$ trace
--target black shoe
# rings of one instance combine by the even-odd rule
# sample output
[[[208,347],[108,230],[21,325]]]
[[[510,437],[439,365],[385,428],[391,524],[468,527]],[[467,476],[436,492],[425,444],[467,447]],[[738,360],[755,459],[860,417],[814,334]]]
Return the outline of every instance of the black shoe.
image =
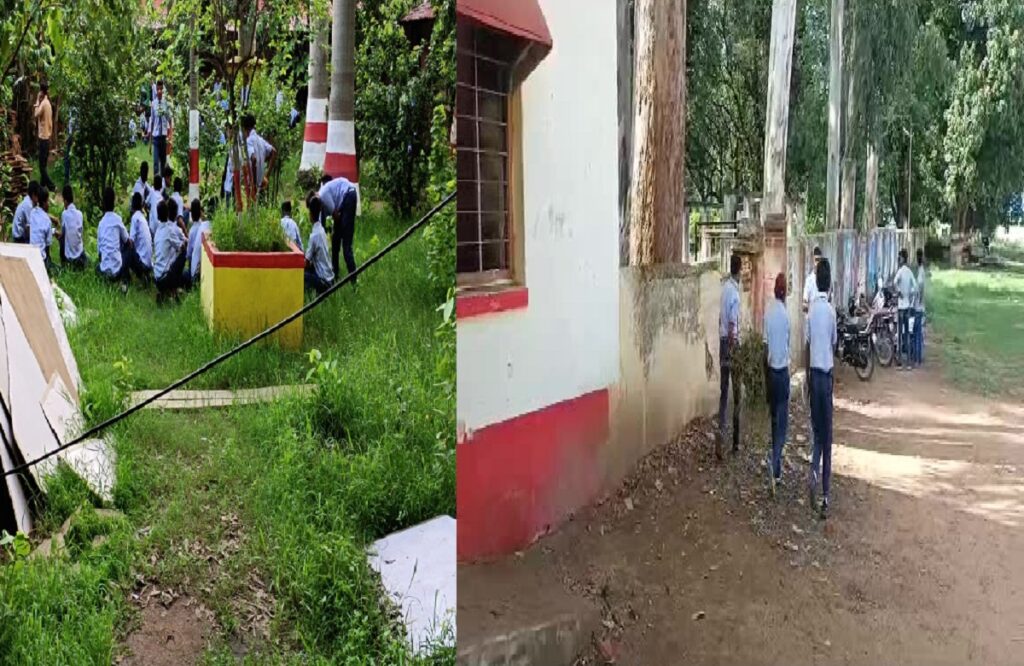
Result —
[[[828,516],[829,506],[829,502],[827,498],[823,498],[820,507],[819,511],[819,515],[820,519],[825,520]]]

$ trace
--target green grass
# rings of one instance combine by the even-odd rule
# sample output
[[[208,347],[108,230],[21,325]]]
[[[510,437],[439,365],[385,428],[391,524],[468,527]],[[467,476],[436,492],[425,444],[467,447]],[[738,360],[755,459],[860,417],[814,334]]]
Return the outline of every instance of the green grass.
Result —
[[[143,411],[114,428],[118,464],[113,503],[127,518],[106,524],[91,518],[87,508],[97,502],[75,476],[60,471],[52,481],[36,538],[53,530],[79,507],[87,507],[73,523],[70,554],[60,559],[10,562],[11,553],[0,550],[0,622],[0,664],[110,664],[137,618],[128,598],[138,579],[189,592],[214,612],[219,629],[204,662],[233,664],[232,643],[244,630],[246,602],[253,601],[253,577],[265,586],[273,616],[265,638],[248,644],[247,664],[454,663],[454,648],[440,644],[430,658],[414,659],[408,654],[398,623],[365,559],[365,546],[387,533],[455,509],[454,410],[454,328],[440,331],[439,299],[425,276],[426,244],[418,234],[360,278],[358,290],[343,289],[305,319],[304,350],[290,353],[270,345],[247,350],[189,387],[233,388],[308,381],[318,385],[314,396],[266,405],[194,412]],[[57,274],[56,280],[76,303],[82,323],[69,333],[86,388],[93,421],[116,411],[126,390],[161,387],[233,345],[235,341],[210,335],[195,292],[177,306],[156,307],[154,291],[133,288],[124,296],[90,272]],[[403,229],[404,222],[366,214],[357,221],[357,260],[362,261]],[[108,536],[103,544],[91,545],[96,535]]]
[[[1024,391],[1020,379],[1024,374],[1024,275],[1013,272],[986,270],[934,270],[928,292],[928,313],[931,323],[941,337],[943,361],[946,373],[958,386],[987,395],[1005,397],[1023,397]]]

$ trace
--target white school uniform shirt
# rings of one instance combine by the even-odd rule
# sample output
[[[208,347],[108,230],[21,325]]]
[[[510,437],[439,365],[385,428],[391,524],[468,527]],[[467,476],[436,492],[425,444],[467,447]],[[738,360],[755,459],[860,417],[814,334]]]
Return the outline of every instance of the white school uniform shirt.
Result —
[[[153,270],[155,279],[162,279],[170,269],[179,252],[186,246],[187,242],[183,231],[172,221],[158,223],[157,233],[154,238],[154,253]]]
[[[322,210],[325,217],[333,214],[341,204],[346,194],[356,188],[350,181],[343,177],[337,177],[321,186],[318,195],[322,203]]]
[[[152,269],[153,247],[152,238],[149,226],[145,217],[141,211],[137,211],[131,216],[129,235],[133,243],[140,260],[144,264],[146,268]]]
[[[83,243],[83,215],[73,204],[69,204],[63,212],[61,216],[62,230],[64,237],[64,254],[66,259],[75,260],[82,256],[84,250]]]
[[[19,238],[25,235],[29,228],[31,213],[34,207],[30,196],[26,195],[16,209],[12,223],[12,234],[15,238]]]
[[[828,302],[827,294],[818,293],[810,305],[805,322],[805,343],[810,344],[810,368],[828,372],[833,369],[834,359],[834,352],[837,341],[836,314],[834,307]]]
[[[108,276],[113,276],[119,273],[122,267],[121,247],[129,240],[129,236],[120,216],[112,212],[107,212],[100,220],[97,231],[97,248],[100,255],[100,270]]]
[[[283,216],[280,222],[282,228],[287,237],[294,242],[297,247],[302,251],[304,251],[302,240],[297,223],[289,216]]]
[[[815,298],[818,293],[816,282],[816,275],[814,270],[812,268],[805,281],[804,293],[803,295],[804,301],[808,306]]]
[[[775,298],[765,314],[764,321],[764,340],[767,346],[769,368],[777,370],[788,369],[790,364],[790,324],[788,314],[784,303]]]
[[[317,276],[326,282],[334,282],[334,274],[330,258],[325,230],[321,222],[316,221],[313,225],[305,255]]]
[[[154,238],[158,223],[157,212],[158,204],[163,201],[163,196],[159,190],[151,189],[148,202],[149,212],[149,226],[151,234]]]
[[[173,192],[170,197],[172,199],[177,203],[178,207],[178,215],[184,216],[186,212],[184,201],[182,197],[179,192]]]
[[[927,279],[925,268],[923,264],[919,264],[916,278],[917,286],[917,295],[916,306],[918,310],[925,313],[925,287]]]
[[[187,250],[190,263],[190,272],[193,279],[199,274],[201,266],[201,261],[203,249],[203,234],[209,232],[210,228],[210,221],[202,220],[192,225],[190,230]]]
[[[166,136],[169,130],[173,128],[173,122],[168,103],[165,96],[162,100],[154,98],[152,105],[152,110],[150,116],[149,129],[151,136]]]
[[[739,336],[740,320],[740,299],[738,285],[731,275],[726,281],[723,287],[721,298],[720,311],[720,338],[729,338],[730,324],[737,340]]]
[[[148,199],[151,188],[147,182],[143,182],[141,178],[138,178],[133,187],[131,194],[140,193],[144,205],[148,205]]]
[[[256,188],[262,183],[265,172],[265,167],[266,161],[273,149],[270,143],[268,142],[253,129],[249,134],[245,141],[247,155],[250,160],[255,159],[256,163],[254,178]]]
[[[37,205],[36,207],[32,209],[30,220],[30,244],[40,250],[41,254],[44,259],[48,257],[48,250],[53,238],[53,224],[47,212]]]
[[[900,267],[895,276],[894,283],[898,292],[898,309],[903,310],[911,307],[914,292],[916,289],[916,281],[910,268],[905,264]]]

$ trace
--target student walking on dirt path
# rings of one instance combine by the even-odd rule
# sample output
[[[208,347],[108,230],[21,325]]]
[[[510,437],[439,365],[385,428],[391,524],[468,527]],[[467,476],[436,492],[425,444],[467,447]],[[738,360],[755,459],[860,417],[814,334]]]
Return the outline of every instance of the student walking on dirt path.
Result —
[[[819,466],[822,497],[819,511],[821,519],[827,517],[830,496],[831,456],[833,428],[833,376],[834,352],[837,340],[836,315],[835,309],[828,301],[827,291],[831,281],[831,272],[828,260],[824,259],[817,266],[816,273],[817,295],[810,305],[805,324],[804,336],[806,345],[807,373],[810,401],[813,438],[811,466],[808,482],[811,509],[817,505]]]
[[[899,339],[897,353],[897,364],[901,369],[910,370],[912,363],[910,325],[914,295],[917,289],[916,281],[912,271],[907,265],[908,253],[906,249],[902,249],[899,254],[899,267],[894,278],[894,285],[898,293],[898,315]]]
[[[44,81],[40,85],[33,111],[33,115],[37,125],[38,151],[40,178],[40,184],[52,192],[56,187],[49,175],[47,170],[48,166],[51,139],[53,126],[52,107],[48,94],[48,84]]]
[[[925,287],[927,279],[923,249],[919,248],[916,252],[917,271],[916,276],[916,292],[914,318],[914,328],[912,337],[913,343],[913,362],[919,368],[923,363],[923,343],[925,314]]]
[[[730,261],[730,274],[723,286],[720,313],[720,397],[718,419],[718,431],[715,443],[715,454],[717,459],[722,459],[722,446],[725,439],[725,427],[729,390],[731,379],[733,398],[733,413],[732,452],[736,453],[739,449],[740,427],[740,399],[741,387],[734,374],[732,361],[738,342],[740,318],[739,276],[742,264],[739,254],[732,254]]]
[[[803,311],[806,315],[808,311],[810,303],[813,301],[818,291],[816,281],[816,269],[822,258],[821,248],[816,246],[813,250],[813,265],[805,280],[803,296]]]
[[[766,371],[768,375],[768,395],[771,420],[771,447],[768,459],[768,466],[771,491],[774,496],[782,475],[782,451],[788,430],[788,414],[790,391],[790,323],[785,303],[787,289],[785,275],[781,273],[776,276],[774,288],[775,301],[768,307],[764,320],[764,339],[767,349],[766,360]]]

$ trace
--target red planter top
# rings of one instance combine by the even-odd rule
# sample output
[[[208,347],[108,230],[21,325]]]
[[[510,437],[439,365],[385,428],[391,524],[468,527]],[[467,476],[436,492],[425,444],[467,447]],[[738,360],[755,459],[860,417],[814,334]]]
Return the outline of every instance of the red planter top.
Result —
[[[218,250],[208,234],[203,234],[203,241],[204,250],[212,265],[216,268],[260,268],[303,269],[305,265],[305,256],[292,241],[287,241],[291,251],[281,252],[226,252]]]

